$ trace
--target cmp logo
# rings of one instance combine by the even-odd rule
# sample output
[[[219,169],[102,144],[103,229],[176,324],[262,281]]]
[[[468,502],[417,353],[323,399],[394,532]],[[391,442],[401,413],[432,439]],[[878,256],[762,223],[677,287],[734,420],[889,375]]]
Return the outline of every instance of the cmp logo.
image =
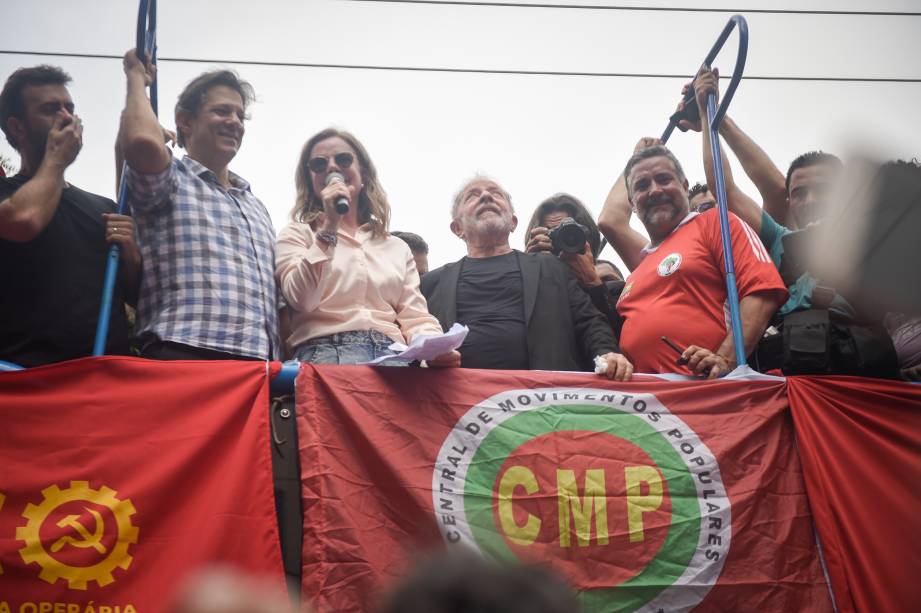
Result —
[[[546,562],[576,587],[586,611],[625,612],[687,611],[697,605],[717,581],[731,542],[731,509],[715,457],[690,427],[650,394],[630,394],[608,390],[550,388],[502,392],[471,408],[457,423],[441,446],[433,474],[433,502],[440,529],[449,545],[472,547],[491,557]]]
[[[16,537],[26,544],[18,551],[25,563],[37,563],[41,568],[40,579],[52,584],[62,577],[71,589],[86,590],[88,581],[96,581],[100,588],[114,581],[113,572],[115,568],[128,569],[133,557],[128,553],[129,545],[137,543],[139,529],[131,524],[131,517],[136,511],[130,500],[117,498],[114,490],[104,486],[98,489],[90,488],[87,481],[70,481],[70,487],[62,490],[55,484],[42,490],[43,500],[37,505],[29,503],[21,514],[29,522],[17,529]]]

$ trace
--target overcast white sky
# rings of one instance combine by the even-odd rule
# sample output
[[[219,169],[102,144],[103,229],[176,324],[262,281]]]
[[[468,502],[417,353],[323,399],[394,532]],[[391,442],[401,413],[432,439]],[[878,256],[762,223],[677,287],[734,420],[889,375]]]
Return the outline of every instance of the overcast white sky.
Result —
[[[433,267],[461,257],[465,246],[448,230],[450,200],[463,181],[478,170],[492,175],[510,191],[522,226],[512,239],[513,247],[523,247],[523,228],[536,204],[560,190],[576,195],[596,214],[639,137],[660,134],[676,104],[684,78],[515,75],[241,65],[233,61],[545,71],[692,75],[732,13],[670,12],[438,5],[312,0],[163,0],[159,1],[160,109],[165,126],[173,127],[172,109],[180,89],[198,73],[221,64],[232,67],[253,84],[258,95],[242,148],[231,168],[248,179],[281,230],[294,201],[294,169],[301,145],[312,133],[331,125],[352,131],[364,142],[374,160],[393,207],[392,228],[418,232],[429,241]],[[746,76],[921,79],[921,17],[745,13],[746,9],[777,9],[855,11],[921,11],[919,0],[752,1],[630,0],[631,6],[719,8],[743,13],[749,22],[750,42]],[[748,79],[741,83],[729,114],[764,147],[783,171],[798,153],[819,148],[842,154],[856,142],[873,142],[888,157],[921,157],[921,83],[833,82]],[[133,45],[137,3],[130,0],[5,0],[0,11],[0,50],[119,55]],[[84,148],[66,178],[86,190],[114,195],[113,144],[125,89],[120,60],[0,53],[0,77],[4,80],[17,67],[47,62],[63,66],[75,78],[71,90],[85,125]],[[675,133],[669,144],[684,164],[690,180],[703,179],[699,135]],[[737,45],[734,35],[715,64],[730,75]],[[570,4],[617,5],[617,1],[579,0]],[[15,158],[15,152],[3,141],[0,154]],[[165,58],[205,59],[206,64]],[[616,259],[609,247],[603,258]]]

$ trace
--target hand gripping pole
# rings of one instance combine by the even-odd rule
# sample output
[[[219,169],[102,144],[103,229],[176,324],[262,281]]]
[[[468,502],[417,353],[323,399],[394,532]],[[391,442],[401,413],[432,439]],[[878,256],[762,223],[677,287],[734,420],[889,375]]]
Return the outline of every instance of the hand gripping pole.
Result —
[[[93,356],[104,355],[110,320],[115,282],[117,277],[120,253],[119,244],[113,244],[108,250],[101,303],[93,349]],[[135,53],[141,61],[145,61],[145,55],[150,54],[152,63],[156,64],[156,0],[140,0],[138,15]],[[117,213],[125,214],[128,191],[126,181],[126,168],[123,162],[119,183]],[[157,85],[156,80],[150,86],[150,101],[155,114],[157,113]]]

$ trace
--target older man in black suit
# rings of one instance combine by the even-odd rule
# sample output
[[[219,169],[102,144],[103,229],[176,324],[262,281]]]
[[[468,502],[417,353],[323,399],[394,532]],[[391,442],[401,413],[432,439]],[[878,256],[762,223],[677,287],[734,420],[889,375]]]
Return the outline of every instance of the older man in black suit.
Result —
[[[468,255],[460,260],[432,271],[422,278],[421,287],[431,312],[446,330],[456,322],[470,326],[470,333],[460,349],[463,367],[524,370],[590,370],[595,357],[596,370],[620,381],[629,380],[633,370],[628,360],[620,354],[610,327],[572,277],[566,264],[548,253],[524,254],[509,247],[509,236],[518,223],[509,196],[495,181],[478,175],[466,184],[455,197],[452,212],[451,230],[466,243]]]

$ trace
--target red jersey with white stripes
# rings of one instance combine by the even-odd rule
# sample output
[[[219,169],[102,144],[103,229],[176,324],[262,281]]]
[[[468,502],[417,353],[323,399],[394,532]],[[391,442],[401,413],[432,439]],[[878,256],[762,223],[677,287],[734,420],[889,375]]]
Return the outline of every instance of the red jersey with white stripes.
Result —
[[[675,372],[692,375],[687,366],[676,366],[677,353],[660,340],[665,335],[682,347],[696,345],[716,351],[730,331],[727,297],[724,275],[725,265],[720,234],[718,210],[712,209],[685,221],[653,251],[647,254],[640,264],[629,277],[617,305],[618,311],[625,319],[620,341],[621,350],[631,360],[637,373]],[[786,301],[787,291],[768,253],[755,232],[744,221],[729,213],[736,278],[740,299],[755,292],[769,291]]]

